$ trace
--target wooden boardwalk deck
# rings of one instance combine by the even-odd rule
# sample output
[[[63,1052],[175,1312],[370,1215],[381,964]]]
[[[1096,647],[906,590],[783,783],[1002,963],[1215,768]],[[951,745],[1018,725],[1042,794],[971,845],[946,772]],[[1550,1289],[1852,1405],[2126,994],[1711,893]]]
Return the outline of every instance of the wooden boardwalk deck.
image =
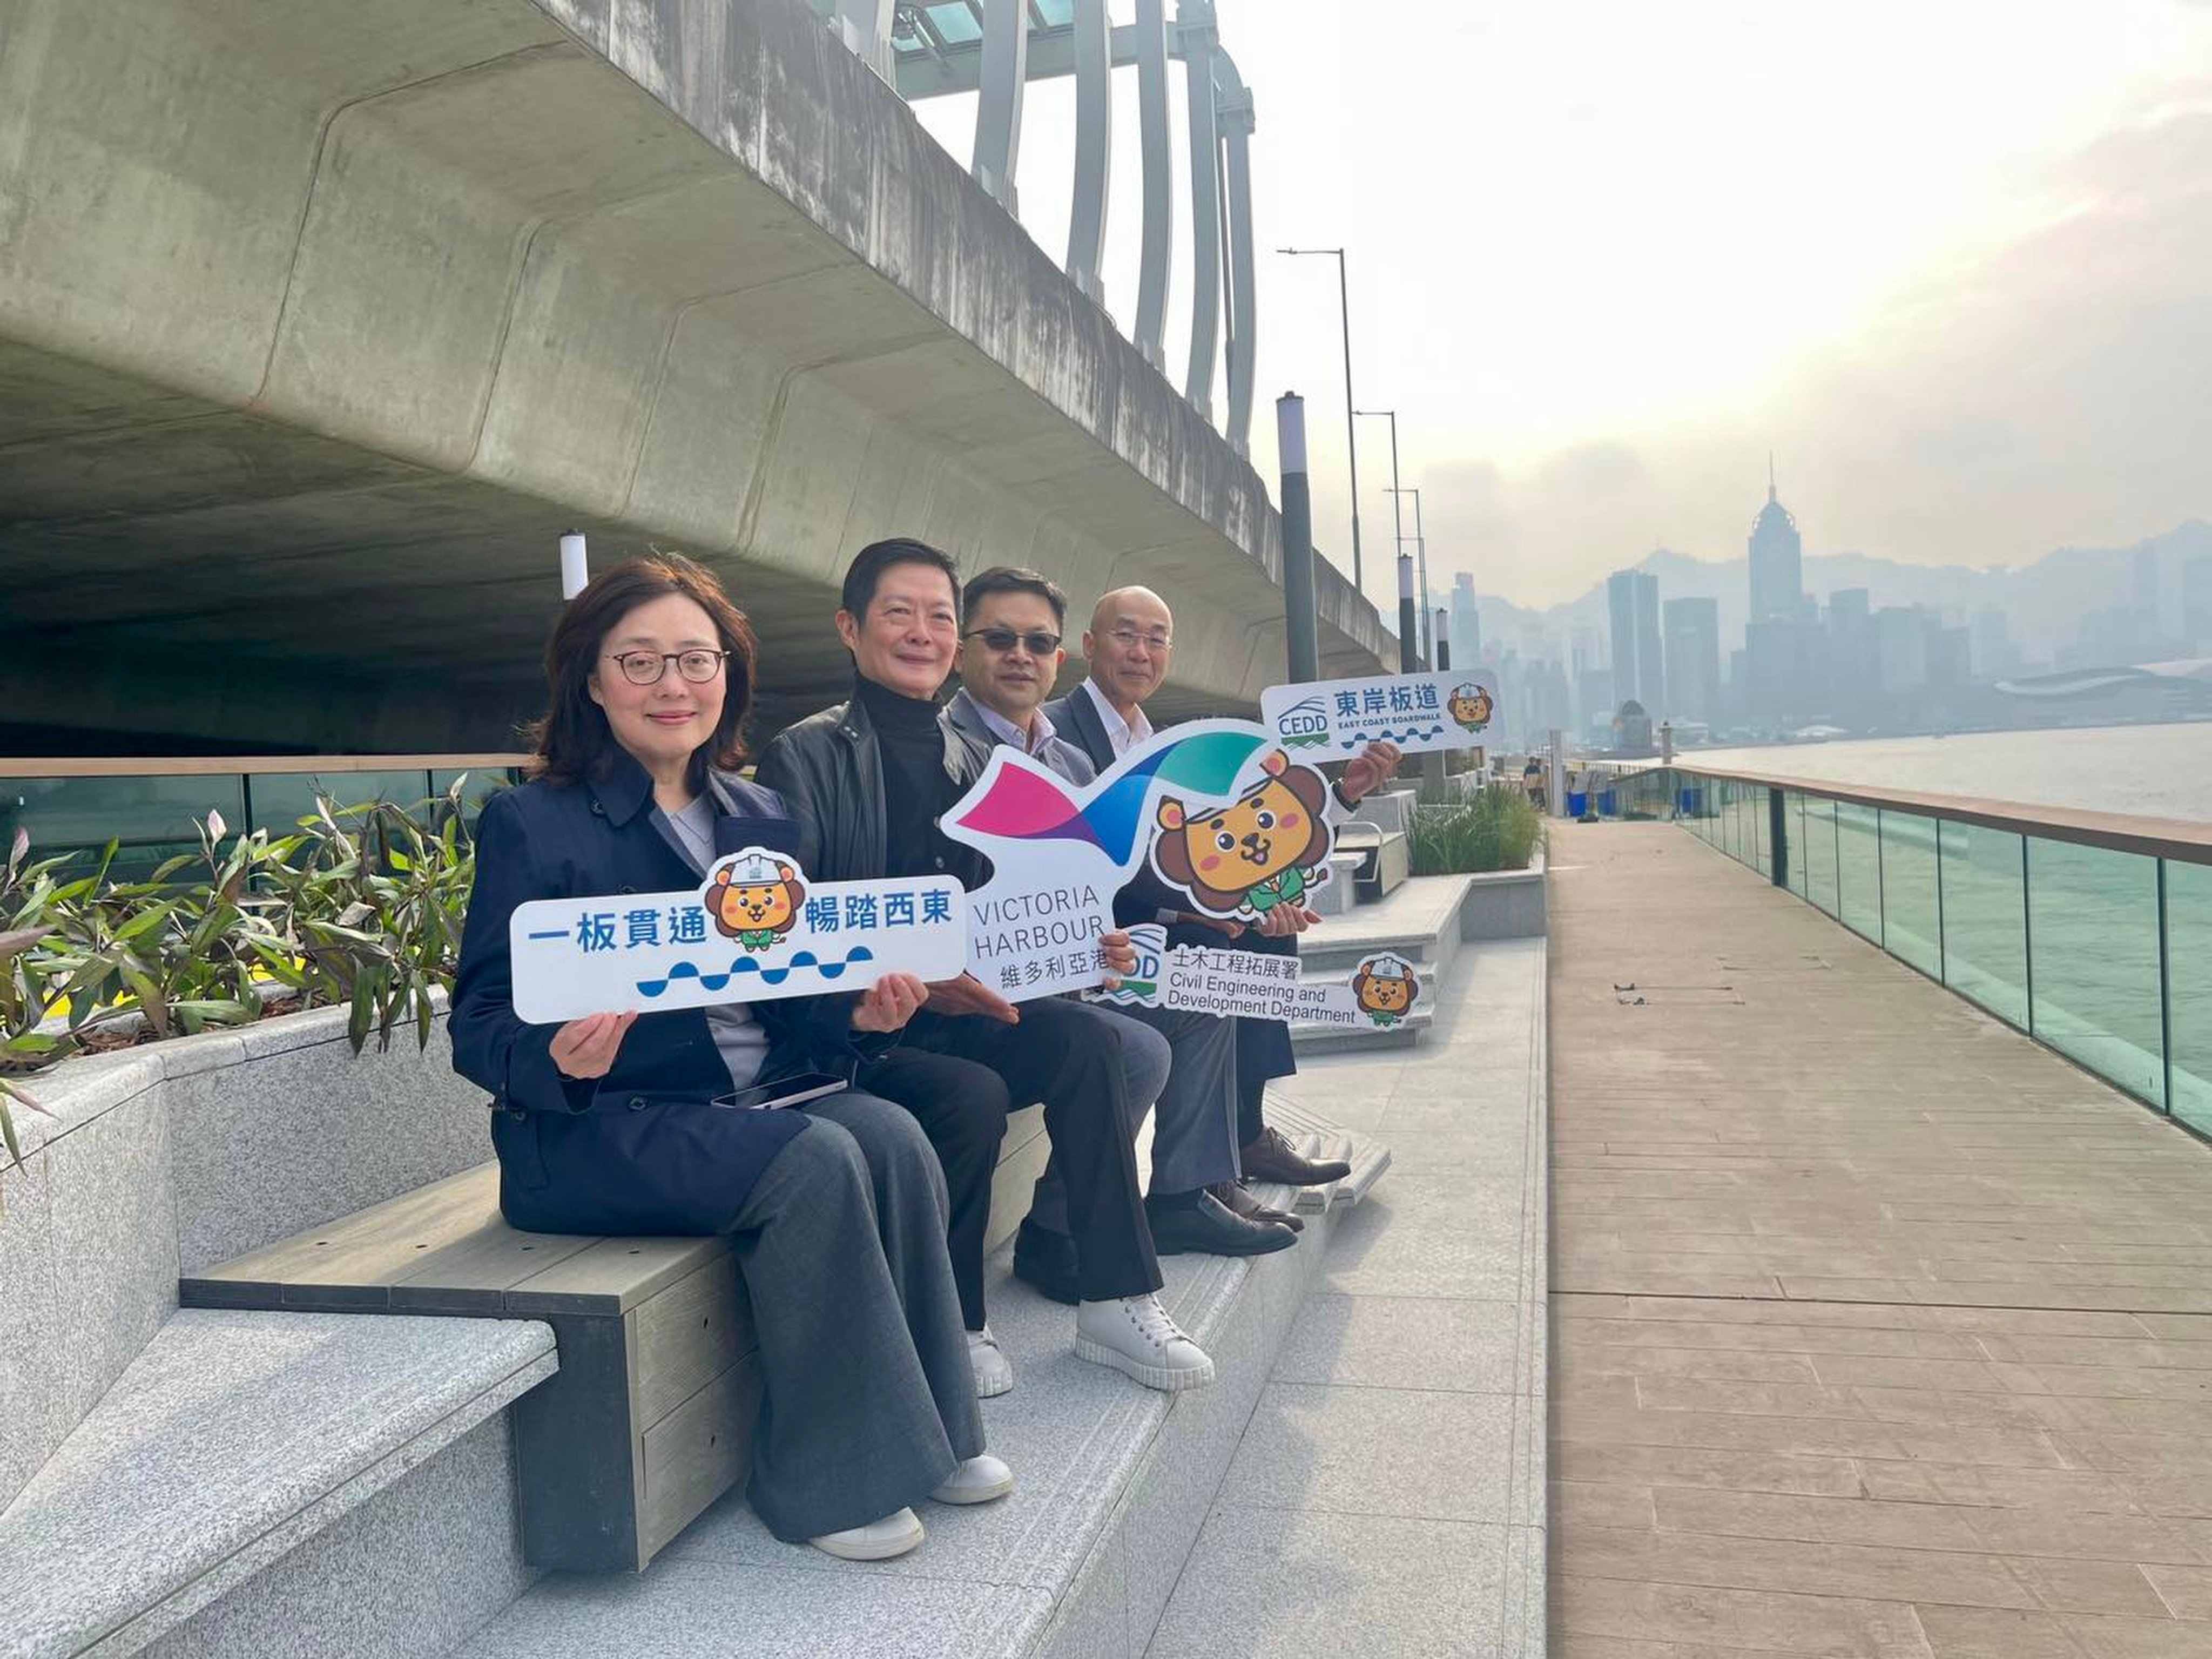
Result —
[[[2212,1149],[1961,1001],[1672,825],[1559,826],[1549,890],[1553,1111],[1551,1650],[1559,1659],[1745,1659],[1747,1653],[1932,1659],[2165,1659],[2212,1655]]]

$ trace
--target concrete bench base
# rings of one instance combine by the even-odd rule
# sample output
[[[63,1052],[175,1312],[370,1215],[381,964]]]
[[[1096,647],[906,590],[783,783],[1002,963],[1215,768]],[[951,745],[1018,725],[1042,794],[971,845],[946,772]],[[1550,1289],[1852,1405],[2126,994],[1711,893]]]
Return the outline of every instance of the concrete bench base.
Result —
[[[1131,1659],[1145,1651],[1302,1303],[1322,1270],[1334,1225],[1388,1163],[1388,1151],[1366,1136],[1344,1136],[1287,1102],[1271,1100],[1268,1115],[1297,1139],[1349,1140],[1355,1171],[1313,1212],[1297,1248],[1249,1261],[1186,1255],[1164,1258],[1167,1304],[1216,1361],[1214,1385],[1171,1397],[1139,1388],[1118,1373],[1074,1358],[1073,1310],[1046,1302],[1012,1278],[1005,1250],[989,1263],[991,1320],[1015,1367],[1015,1390],[982,1406],[990,1445],[1015,1468],[1018,1487],[1006,1501],[969,1509],[924,1504],[927,1543],[900,1560],[854,1566],[773,1539],[734,1493],[708,1510],[641,1576],[548,1578],[460,1650],[456,1659],[546,1659],[619,1653],[775,1653],[988,1659],[1006,1656]],[[1262,1188],[1273,1203],[1291,1202],[1288,1188]]]
[[[483,1426],[496,1433],[499,1413],[556,1372],[552,1332],[541,1323],[509,1321],[366,1320],[343,1316],[184,1310],[173,1316],[0,1517],[0,1583],[9,1586],[0,1652],[15,1658],[136,1653],[372,1502],[388,1487]],[[495,1566],[507,1540],[504,1530],[476,1544]],[[193,1653],[252,1651],[204,1641],[187,1645]]]

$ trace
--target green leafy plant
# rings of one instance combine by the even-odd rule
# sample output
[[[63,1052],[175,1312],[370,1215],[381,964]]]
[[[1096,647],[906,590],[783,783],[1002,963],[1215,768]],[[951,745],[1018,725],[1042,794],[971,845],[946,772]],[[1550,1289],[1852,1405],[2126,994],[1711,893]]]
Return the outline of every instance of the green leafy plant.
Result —
[[[1416,876],[1523,869],[1545,836],[1541,818],[1522,790],[1509,785],[1493,785],[1463,804],[1416,804],[1409,837],[1412,872]]]
[[[0,879],[0,1170],[21,1162],[21,1150],[10,1103],[40,1110],[19,1079],[86,1049],[177,1036],[260,1018],[274,1006],[348,1006],[349,1043],[359,1053],[373,1031],[387,1049],[396,1024],[413,1019],[419,1048],[428,1045],[437,990],[451,988],[473,874],[473,844],[465,827],[465,777],[414,813],[386,801],[342,808],[320,795],[297,833],[274,836],[260,830],[232,836],[216,812],[196,825],[199,849],[167,860],[141,882],[110,879],[118,845],[112,842],[88,871],[71,855],[31,861],[27,833],[17,830]]]

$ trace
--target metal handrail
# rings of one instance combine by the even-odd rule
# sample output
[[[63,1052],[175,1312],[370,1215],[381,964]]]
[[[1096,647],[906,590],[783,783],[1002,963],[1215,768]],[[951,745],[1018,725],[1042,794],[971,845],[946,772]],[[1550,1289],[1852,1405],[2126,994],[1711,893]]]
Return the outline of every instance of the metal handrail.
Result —
[[[2198,864],[2212,864],[2212,824],[2194,821],[2094,811],[1984,798],[1933,794],[1733,768],[1697,765],[1678,756],[1670,769],[1676,773],[1779,788],[1828,799],[1914,813],[2044,838]]]
[[[502,769],[526,766],[533,757],[522,754],[475,753],[448,755],[302,755],[147,757],[0,757],[0,779],[210,775],[233,774],[307,775],[413,770]]]

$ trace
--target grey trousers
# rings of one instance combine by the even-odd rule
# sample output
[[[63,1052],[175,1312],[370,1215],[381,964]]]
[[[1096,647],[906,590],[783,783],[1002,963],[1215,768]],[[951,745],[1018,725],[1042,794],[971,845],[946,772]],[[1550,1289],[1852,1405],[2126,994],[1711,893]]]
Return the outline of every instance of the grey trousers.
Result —
[[[763,1521],[777,1537],[793,1542],[875,1521],[926,1498],[962,1461],[984,1449],[981,1419],[945,1242],[948,1204],[942,1171],[921,1125],[898,1105],[849,1089],[803,1108],[810,1121],[768,1165],[727,1226],[753,1309],[764,1380],[748,1498]]]
[[[1234,1029],[1227,1020],[1188,1011],[1120,1008],[1071,1000],[1092,1018],[1115,1022],[1121,1033],[1128,1081],[1129,1136],[1133,1143],[1148,1109],[1157,1111],[1149,1191],[1164,1194],[1185,1192],[1237,1177],[1238,1173]],[[1066,1198],[1055,1159],[1049,1163],[1033,1191],[1030,1220],[1046,1231],[1066,1232]]]

